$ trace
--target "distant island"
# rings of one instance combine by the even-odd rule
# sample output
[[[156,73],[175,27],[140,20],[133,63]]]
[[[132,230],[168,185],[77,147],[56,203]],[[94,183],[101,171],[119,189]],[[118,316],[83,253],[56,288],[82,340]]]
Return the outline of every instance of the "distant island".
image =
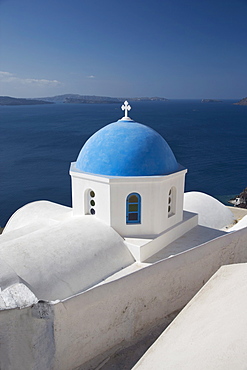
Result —
[[[17,105],[34,105],[49,104],[53,104],[53,102],[50,102],[37,99],[31,99],[19,98],[15,98],[7,96],[0,96],[0,105],[12,105],[10,106]]]
[[[51,97],[37,98],[35,99],[15,98],[7,96],[0,96],[0,105],[29,105],[52,104],[56,103],[75,104],[101,104],[118,103],[123,103],[126,99],[130,102],[137,101],[166,101],[169,99],[157,97],[153,97],[119,98],[108,97],[100,96],[96,96],[73,94],[65,94],[63,95],[59,95]]]
[[[233,104],[235,105],[247,105],[247,97],[246,97],[242,99],[236,103]]]
[[[222,100],[214,99],[202,99],[201,102],[204,103],[218,102],[222,102]]]
[[[46,101],[55,103],[76,104],[101,104],[118,103],[122,103],[126,98],[129,102],[134,101],[166,101],[169,99],[157,97],[149,97],[123,98],[108,97],[102,96],[89,95],[69,94],[63,94],[65,95],[61,95],[50,97],[46,97],[42,98],[41,97],[42,101]]]

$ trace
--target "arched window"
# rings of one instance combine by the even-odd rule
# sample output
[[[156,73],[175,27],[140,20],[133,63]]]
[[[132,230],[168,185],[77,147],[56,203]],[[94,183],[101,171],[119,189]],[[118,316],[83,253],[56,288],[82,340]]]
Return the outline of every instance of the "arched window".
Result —
[[[85,203],[85,214],[94,215],[96,213],[95,209],[96,205],[95,198],[95,192],[91,189],[87,189],[85,192],[84,205]]]
[[[173,187],[169,190],[168,199],[168,217],[170,217],[174,215],[175,214],[176,206],[176,189],[177,188]]]
[[[126,223],[128,224],[141,223],[141,196],[137,193],[132,193],[128,195],[126,201]]]

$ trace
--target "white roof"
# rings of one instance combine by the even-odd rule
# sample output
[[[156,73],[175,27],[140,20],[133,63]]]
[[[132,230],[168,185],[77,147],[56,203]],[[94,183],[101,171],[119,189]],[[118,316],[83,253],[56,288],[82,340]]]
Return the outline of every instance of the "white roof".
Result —
[[[184,194],[184,210],[198,214],[198,221],[199,225],[217,229],[222,229],[232,224],[234,220],[234,216],[230,209],[214,198],[206,194],[199,192],[188,192]]]
[[[247,337],[246,333],[247,321],[247,264],[239,264],[220,267],[218,271],[208,282],[177,317],[143,356],[133,369],[136,370],[152,369],[159,370],[172,370],[176,369],[191,370],[199,370],[217,369],[221,370],[230,369],[246,369],[247,359]]]
[[[66,217],[61,214],[62,220],[59,220],[59,214],[57,206],[48,202],[35,202],[19,210],[12,217],[7,229],[7,232],[0,236],[0,265],[5,267],[0,272],[0,285],[6,288],[19,281],[25,284],[35,295],[38,299],[49,300],[63,299],[90,288],[120,270],[132,264],[134,260],[123,240],[112,228],[92,216],[81,216],[73,217],[69,212]],[[44,220],[40,219],[40,227],[38,227],[39,219],[38,214],[43,215],[41,211],[46,209],[47,218]],[[34,223],[30,222],[34,218]],[[21,219],[23,220],[21,228]]]
[[[3,235],[13,230],[22,229],[22,234],[24,231],[23,227],[28,227],[29,231],[25,230],[25,233],[35,229],[41,228],[41,226],[54,224],[59,221],[67,219],[68,217],[72,215],[72,208],[64,206],[51,202],[42,200],[29,203],[18,209],[11,217],[7,223],[3,231]]]

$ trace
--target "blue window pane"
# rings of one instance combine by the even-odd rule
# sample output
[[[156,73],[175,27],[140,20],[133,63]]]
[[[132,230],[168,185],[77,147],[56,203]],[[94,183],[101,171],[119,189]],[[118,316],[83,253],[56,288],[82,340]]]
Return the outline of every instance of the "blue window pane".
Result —
[[[138,219],[138,213],[130,213],[129,216],[129,220],[132,221],[137,221]]]
[[[133,193],[129,194],[126,200],[126,223],[128,224],[141,223],[141,196],[137,193]]]
[[[129,196],[129,203],[138,203],[138,197],[136,195],[133,195]]]
[[[138,212],[138,204],[129,204],[129,211],[132,212]]]

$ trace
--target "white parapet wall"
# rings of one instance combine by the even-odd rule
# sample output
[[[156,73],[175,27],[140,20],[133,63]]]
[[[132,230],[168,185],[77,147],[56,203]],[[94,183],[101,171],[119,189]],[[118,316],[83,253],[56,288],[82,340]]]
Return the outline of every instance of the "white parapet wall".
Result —
[[[182,236],[193,228],[198,225],[198,215],[193,213],[184,211],[183,214],[183,220],[174,226],[160,234],[154,239],[145,239],[129,238],[125,238],[126,243],[130,251],[138,262],[143,262],[164,248],[175,240]]]
[[[92,364],[96,367],[95,358],[99,361],[108,355],[124,347],[172,313],[183,308],[213,274],[224,264],[247,262],[247,228],[235,232],[226,234],[204,244],[170,258],[157,262],[130,274],[108,283],[103,284],[63,301],[54,302],[53,304],[41,302],[23,310],[15,309],[0,312],[1,318],[1,330],[0,369],[41,370],[63,370],[74,369],[81,365],[84,370],[89,369]]]

